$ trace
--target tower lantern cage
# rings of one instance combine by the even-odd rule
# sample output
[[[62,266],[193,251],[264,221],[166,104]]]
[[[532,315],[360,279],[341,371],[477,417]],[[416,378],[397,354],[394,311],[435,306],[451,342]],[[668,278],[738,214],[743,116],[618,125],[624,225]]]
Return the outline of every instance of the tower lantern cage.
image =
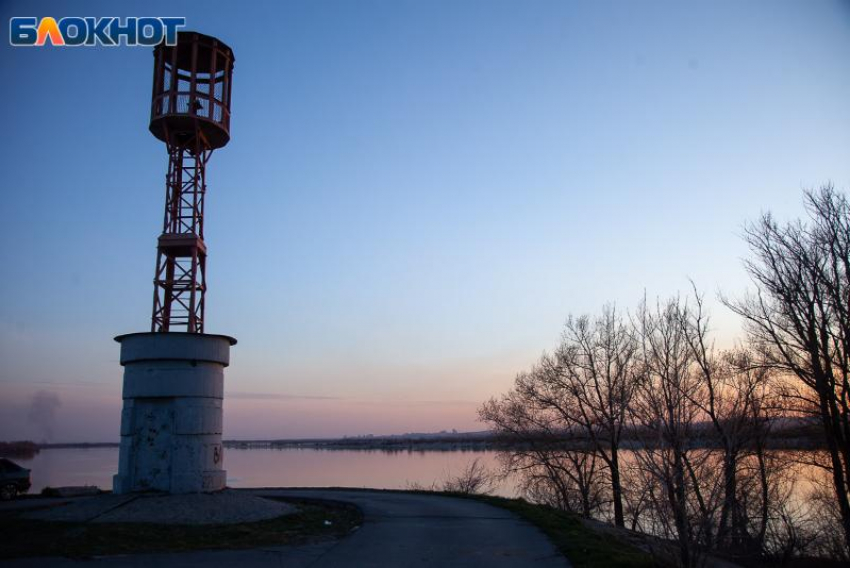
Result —
[[[191,333],[204,333],[204,296],[206,289],[205,275],[207,250],[204,241],[204,201],[206,190],[205,166],[213,151],[226,145],[230,138],[230,105],[234,56],[230,47],[216,38],[195,32],[179,32],[174,47],[161,44],[154,49],[154,71],[150,127],[151,134],[166,143],[169,159],[166,181],[166,199],[162,234],[158,240],[151,331],[167,332],[179,329]]]

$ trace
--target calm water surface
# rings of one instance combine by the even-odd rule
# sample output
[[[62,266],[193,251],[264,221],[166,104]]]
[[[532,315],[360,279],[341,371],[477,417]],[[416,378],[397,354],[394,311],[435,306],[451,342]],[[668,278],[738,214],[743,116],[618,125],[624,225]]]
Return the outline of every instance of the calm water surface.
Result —
[[[436,483],[438,489],[447,480],[458,475],[475,460],[492,471],[498,471],[497,453],[493,451],[411,451],[387,452],[376,450],[341,450],[252,448],[248,449],[226,448],[224,466],[227,471],[227,486],[241,488],[277,486],[300,487],[363,487],[385,489],[407,489],[415,485],[429,488]],[[118,467],[118,447],[83,449],[44,449],[32,459],[14,459],[18,463],[32,470],[32,487],[29,493],[37,493],[47,486],[69,486],[92,485],[111,490],[113,477]],[[812,466],[796,466],[795,485],[791,493],[792,499],[803,500],[812,488],[810,480],[825,477],[823,472],[813,470]],[[500,480],[492,493],[508,497],[518,496],[515,477]],[[634,460],[626,452],[623,456],[624,465]]]
[[[321,487],[335,486],[392,489],[404,489],[416,484],[430,487],[435,481],[439,486],[444,481],[461,473],[466,466],[476,459],[487,468],[497,469],[496,451],[443,451],[399,452],[298,449],[246,449],[226,448],[224,466],[227,471],[227,484],[232,487],[262,487],[266,486]],[[118,471],[118,448],[94,448],[90,449],[44,449],[32,459],[15,459],[17,463],[32,470],[32,493],[37,493],[47,486],[95,485],[103,489],[112,489],[112,476]],[[505,496],[515,496],[515,485],[507,478],[496,489],[494,493]]]

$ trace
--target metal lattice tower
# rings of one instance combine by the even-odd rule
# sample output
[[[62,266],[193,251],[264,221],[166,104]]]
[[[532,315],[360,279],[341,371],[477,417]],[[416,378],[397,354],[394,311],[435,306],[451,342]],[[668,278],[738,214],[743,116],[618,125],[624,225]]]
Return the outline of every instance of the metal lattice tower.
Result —
[[[234,58],[231,49],[218,39],[194,32],[180,32],[176,46],[159,45],[154,51],[155,61],[150,131],[167,145],[169,161],[166,183],[166,199],[162,234],[158,239],[151,332],[168,332],[180,327],[190,333],[203,333],[206,284],[205,276],[207,249],[204,240],[204,205],[206,190],[205,167],[213,151],[229,142],[231,83]]]

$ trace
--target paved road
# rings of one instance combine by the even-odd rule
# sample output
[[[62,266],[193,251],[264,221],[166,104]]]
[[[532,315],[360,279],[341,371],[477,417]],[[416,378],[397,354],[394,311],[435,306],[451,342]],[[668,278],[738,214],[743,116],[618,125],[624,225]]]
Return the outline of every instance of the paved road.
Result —
[[[362,509],[364,516],[363,526],[350,536],[338,541],[304,546],[276,547],[235,551],[205,551],[181,553],[102,557],[83,562],[61,559],[23,559],[3,564],[10,567],[70,567],[85,566],[111,568],[155,566],[159,568],[233,566],[240,568],[269,567],[306,568],[365,567],[470,567],[515,568],[531,566],[543,568],[568,568],[569,564],[540,531],[505,510],[470,500],[431,495],[345,490],[292,490],[270,489],[254,491],[260,495],[289,496],[335,500],[353,503]]]

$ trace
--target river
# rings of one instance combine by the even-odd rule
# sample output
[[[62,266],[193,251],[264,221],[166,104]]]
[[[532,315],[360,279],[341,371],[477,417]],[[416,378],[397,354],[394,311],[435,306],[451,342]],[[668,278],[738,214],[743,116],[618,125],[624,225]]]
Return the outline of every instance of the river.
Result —
[[[303,487],[365,487],[387,489],[405,489],[415,485],[429,487],[436,483],[438,488],[444,481],[460,474],[467,465],[478,459],[480,464],[494,471],[497,467],[495,451],[406,451],[392,452],[365,450],[279,449],[257,448],[246,449],[226,448],[224,466],[227,471],[227,486],[239,488],[274,486]],[[13,459],[17,463],[32,470],[32,493],[39,493],[44,487],[93,485],[105,489],[111,489],[113,476],[118,469],[118,447],[102,448],[70,448],[42,450],[31,459]],[[517,495],[513,481],[509,478],[501,481],[494,490],[495,494],[510,497]]]

